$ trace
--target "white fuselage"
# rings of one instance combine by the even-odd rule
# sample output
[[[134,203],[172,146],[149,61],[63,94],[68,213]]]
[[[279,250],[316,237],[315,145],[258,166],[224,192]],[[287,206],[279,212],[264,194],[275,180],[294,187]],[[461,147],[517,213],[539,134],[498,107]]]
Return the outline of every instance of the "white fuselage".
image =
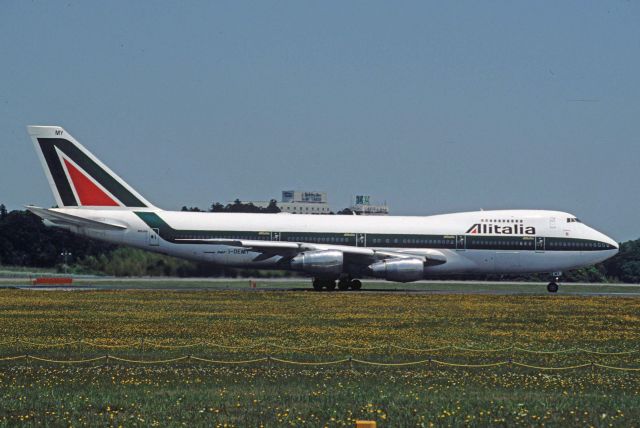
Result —
[[[70,135],[60,126],[28,126],[28,130],[59,209],[48,209],[32,206],[26,207],[50,225],[61,227],[94,238],[184,258],[227,266],[269,269],[290,269],[314,275],[314,289],[335,289],[335,279],[340,279],[339,288],[359,289],[361,284],[356,278],[367,276],[402,282],[416,281],[432,274],[556,272],[597,263],[614,255],[619,248],[612,239],[583,224],[571,214],[556,211],[514,210],[470,212],[422,217],[209,213],[164,211],[156,208]]]
[[[610,238],[578,221],[573,215],[556,211],[524,210],[483,211],[427,216],[366,216],[210,213],[139,210],[73,208],[52,210],[81,216],[85,218],[125,226],[123,230],[96,230],[79,226],[68,226],[70,230],[98,239],[179,257],[221,265],[246,268],[283,269],[282,256],[265,257],[253,249],[207,242],[206,239],[260,240],[266,242],[311,242],[320,250],[360,247],[420,256],[436,250],[447,258],[445,263],[425,268],[425,274],[478,273],[525,273],[562,271],[597,263],[614,255],[618,250],[618,244]]]

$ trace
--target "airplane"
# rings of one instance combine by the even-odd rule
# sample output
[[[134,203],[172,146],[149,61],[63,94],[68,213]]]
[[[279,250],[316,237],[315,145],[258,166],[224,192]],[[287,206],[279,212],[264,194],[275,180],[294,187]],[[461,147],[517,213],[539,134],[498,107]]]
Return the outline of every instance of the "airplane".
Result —
[[[586,225],[573,215],[565,212],[542,210],[492,210],[425,216],[368,216],[186,212],[166,211],[154,206],[59,126],[27,126],[28,130],[57,203],[57,208],[26,207],[47,225],[63,228],[87,237],[196,261],[241,268],[276,269],[297,271],[313,277],[312,284],[315,290],[360,290],[362,278],[377,278],[398,282],[410,282],[422,280],[432,275],[459,274],[501,274],[554,273],[546,289],[552,293],[558,291],[557,277],[564,271],[594,264],[610,258],[618,252],[618,244],[606,235]]]

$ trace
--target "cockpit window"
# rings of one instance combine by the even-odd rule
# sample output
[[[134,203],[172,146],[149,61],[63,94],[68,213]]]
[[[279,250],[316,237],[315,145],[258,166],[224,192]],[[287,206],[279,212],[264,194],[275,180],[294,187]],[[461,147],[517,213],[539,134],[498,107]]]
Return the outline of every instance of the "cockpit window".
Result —
[[[577,218],[567,218],[567,223],[577,222],[578,223],[583,223]]]

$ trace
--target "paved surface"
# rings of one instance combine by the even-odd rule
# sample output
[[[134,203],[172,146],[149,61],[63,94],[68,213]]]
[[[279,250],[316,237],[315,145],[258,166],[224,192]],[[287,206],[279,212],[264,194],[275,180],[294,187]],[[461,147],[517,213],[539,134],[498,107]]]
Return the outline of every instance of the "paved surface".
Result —
[[[270,292],[314,292],[309,280],[297,278],[291,279],[231,279],[217,278],[213,279],[189,278],[75,278],[72,286],[31,286],[29,280],[4,278],[0,280],[0,288],[16,288],[37,291],[141,290],[158,290],[191,291],[195,290],[212,291],[223,291],[232,290],[253,292],[257,291]],[[337,291],[333,293],[361,293],[448,294],[505,295],[552,295],[546,291],[546,283],[523,282],[519,283],[470,281],[422,281],[405,284],[373,280],[364,282],[361,291]],[[640,284],[591,284],[561,283],[560,290],[556,295],[640,297]],[[256,281],[254,287],[251,281]]]

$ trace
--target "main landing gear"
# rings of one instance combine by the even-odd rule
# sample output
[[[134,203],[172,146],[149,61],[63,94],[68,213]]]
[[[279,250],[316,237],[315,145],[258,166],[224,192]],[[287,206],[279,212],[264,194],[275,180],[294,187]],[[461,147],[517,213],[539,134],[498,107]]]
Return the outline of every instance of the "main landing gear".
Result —
[[[336,289],[336,281],[332,279],[314,278],[312,283],[314,290],[318,291],[322,291],[324,288],[328,291],[332,291]],[[348,289],[355,290],[360,290],[362,285],[361,281],[356,279],[343,278],[338,281],[337,284],[338,289],[343,291]]]
[[[561,272],[554,272],[553,275],[553,279],[548,283],[547,288],[548,292],[553,293],[554,293],[558,292],[559,286],[558,284],[559,278],[562,274]]]

